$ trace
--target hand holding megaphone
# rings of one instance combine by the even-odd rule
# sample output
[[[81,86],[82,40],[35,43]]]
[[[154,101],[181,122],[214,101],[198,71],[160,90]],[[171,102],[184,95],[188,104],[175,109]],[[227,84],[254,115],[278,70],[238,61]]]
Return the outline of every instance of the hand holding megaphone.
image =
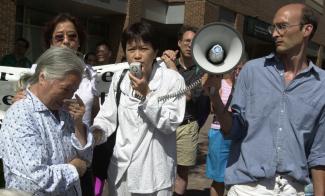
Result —
[[[213,97],[217,94],[219,94],[219,90],[221,87],[221,81],[223,77],[223,75],[219,75],[209,74],[205,73],[201,78],[201,84],[203,88],[204,92],[204,94],[208,96]]]

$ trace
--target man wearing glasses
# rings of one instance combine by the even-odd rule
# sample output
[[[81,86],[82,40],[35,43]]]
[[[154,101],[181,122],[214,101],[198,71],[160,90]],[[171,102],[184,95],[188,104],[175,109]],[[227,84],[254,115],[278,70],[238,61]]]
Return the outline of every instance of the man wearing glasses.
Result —
[[[303,4],[296,3],[283,6],[275,14],[272,25],[269,30],[275,42],[276,52],[267,56],[249,61],[242,70],[237,80],[231,106],[233,114],[225,110],[218,93],[210,96],[223,131],[225,135],[232,139],[232,145],[225,176],[225,183],[231,186],[227,195],[231,196],[254,195],[304,195],[304,186],[309,183],[311,174],[316,196],[325,196],[325,190],[325,92],[325,72],[308,60],[306,54],[308,43],[313,36],[317,28],[317,20],[312,10]],[[219,79],[214,78],[207,82],[206,87],[213,81],[220,85]]]
[[[177,167],[177,175],[174,188],[174,196],[185,194],[188,182],[188,176],[189,168],[195,165],[196,163],[198,147],[199,129],[204,123],[210,111],[210,102],[208,96],[203,95],[203,88],[195,88],[186,94],[186,106],[185,115],[183,121],[177,129],[176,132]],[[203,73],[193,62],[191,51],[192,41],[197,31],[197,28],[184,25],[178,33],[179,58],[176,58],[178,51],[168,50],[164,51],[162,58],[168,67],[180,73],[183,77],[187,86],[193,83],[202,77]]]

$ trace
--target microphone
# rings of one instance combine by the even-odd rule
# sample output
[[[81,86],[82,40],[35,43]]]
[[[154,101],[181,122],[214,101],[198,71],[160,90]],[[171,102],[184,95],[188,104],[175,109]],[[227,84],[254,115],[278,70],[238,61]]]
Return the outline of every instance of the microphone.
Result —
[[[223,61],[224,57],[224,51],[222,47],[218,44],[214,45],[209,51],[208,58],[210,62],[214,64],[218,64]]]

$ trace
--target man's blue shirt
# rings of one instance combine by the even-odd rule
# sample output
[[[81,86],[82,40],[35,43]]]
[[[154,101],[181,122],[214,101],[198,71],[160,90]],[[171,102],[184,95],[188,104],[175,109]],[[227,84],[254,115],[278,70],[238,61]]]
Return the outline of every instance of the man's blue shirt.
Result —
[[[325,127],[324,123],[325,115],[325,72],[310,62],[308,67],[300,72],[292,81],[286,84],[284,78],[284,66],[277,57],[272,54],[268,56],[250,61],[243,68],[236,83],[234,94],[231,106],[233,111],[233,123],[230,136],[233,140],[232,146],[225,177],[225,184],[239,184],[257,181],[260,179],[273,177],[276,173],[286,175],[294,179],[303,184],[310,182],[309,175],[309,168],[317,165],[325,165]]]

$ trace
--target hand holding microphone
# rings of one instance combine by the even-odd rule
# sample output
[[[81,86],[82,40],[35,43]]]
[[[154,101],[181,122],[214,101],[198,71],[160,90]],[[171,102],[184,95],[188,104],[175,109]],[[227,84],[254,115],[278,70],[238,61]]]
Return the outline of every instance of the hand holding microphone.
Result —
[[[129,76],[131,84],[131,86],[135,92],[138,99],[143,100],[144,100],[149,91],[150,91],[148,83],[145,77],[143,77],[142,68],[142,66],[140,62],[134,62],[130,64],[130,72]]]

